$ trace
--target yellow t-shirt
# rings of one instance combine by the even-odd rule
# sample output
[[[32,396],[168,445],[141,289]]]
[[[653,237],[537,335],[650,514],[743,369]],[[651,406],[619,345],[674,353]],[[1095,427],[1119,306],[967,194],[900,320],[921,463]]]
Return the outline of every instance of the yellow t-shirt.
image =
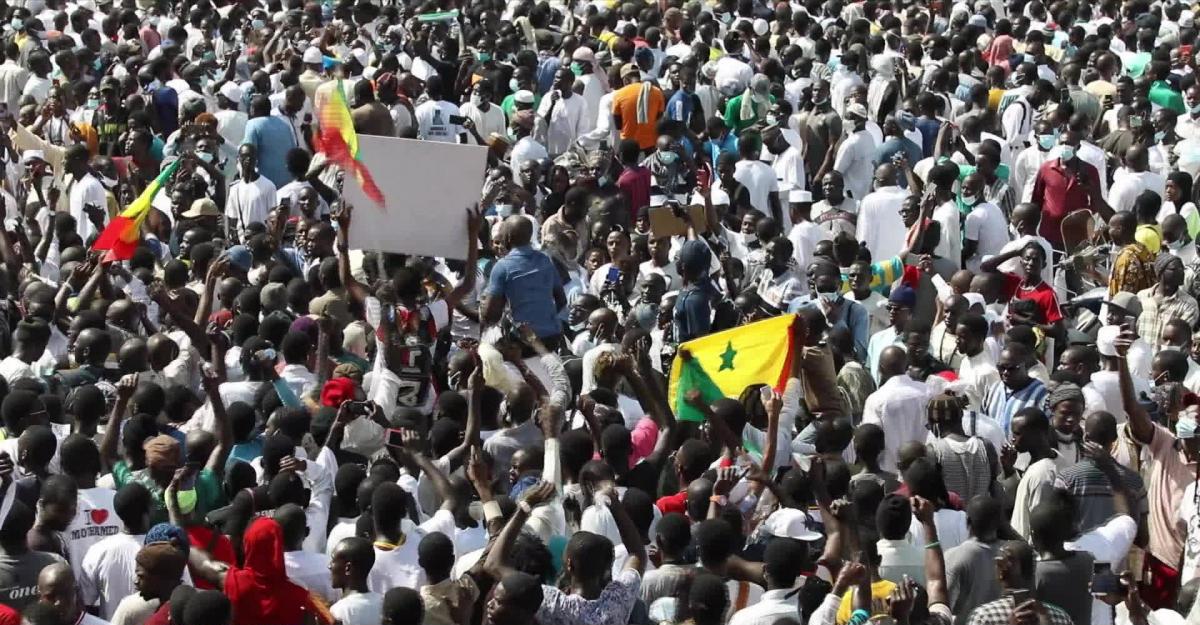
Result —
[[[1162,238],[1160,226],[1143,224],[1138,226],[1135,231],[1135,240],[1143,245],[1152,254],[1156,255],[1160,252]]]
[[[889,580],[880,580],[871,584],[872,603],[870,613],[874,616],[887,613],[887,599],[897,585]],[[836,615],[836,625],[843,625],[848,622],[852,613],[852,600],[856,589],[851,589],[844,594]]]

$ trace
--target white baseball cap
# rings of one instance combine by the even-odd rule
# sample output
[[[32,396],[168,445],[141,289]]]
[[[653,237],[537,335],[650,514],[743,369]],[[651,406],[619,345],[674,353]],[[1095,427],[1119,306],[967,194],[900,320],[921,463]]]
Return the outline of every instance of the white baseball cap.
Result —
[[[302,62],[306,64],[321,64],[323,61],[322,55],[319,49],[315,47],[308,47],[304,52],[302,56]]]

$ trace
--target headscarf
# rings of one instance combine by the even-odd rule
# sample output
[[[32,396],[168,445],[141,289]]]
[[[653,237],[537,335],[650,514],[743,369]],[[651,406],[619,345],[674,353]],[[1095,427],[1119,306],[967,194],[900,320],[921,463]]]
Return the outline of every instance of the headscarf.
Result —
[[[1164,270],[1173,262],[1179,262],[1182,267],[1183,262],[1181,258],[1171,254],[1163,252],[1156,257],[1154,261],[1154,269],[1156,275],[1161,275]]]
[[[159,523],[152,527],[145,536],[144,541],[144,545],[160,544],[169,544],[181,550],[186,558],[190,550],[190,541],[185,530],[177,526],[167,523]]]
[[[998,65],[1004,68],[1006,75],[1010,70],[1010,57],[1014,54],[1015,50],[1013,38],[1008,35],[998,35],[993,39],[988,47],[983,54],[983,58],[992,65]]]
[[[308,591],[288,580],[284,559],[284,543],[282,529],[274,519],[258,518],[249,526],[244,536],[244,568],[232,568],[227,572],[224,591],[233,606],[233,625],[261,625],[265,623],[299,623],[304,621],[306,613],[316,613],[320,622],[328,624],[332,621],[325,610],[318,610]]]
[[[180,457],[180,446],[178,441],[169,435],[162,434],[146,440],[143,444],[143,448],[146,456],[147,465],[160,464],[165,461],[170,461],[178,464]]]
[[[1045,404],[1047,411],[1052,410],[1054,406],[1065,401],[1073,401],[1085,402],[1085,397],[1080,387],[1074,383],[1068,382],[1061,382],[1054,385],[1049,391],[1047,395]]]
[[[756,103],[764,112],[770,105],[770,79],[762,73],[754,75],[742,97],[739,114],[740,119],[747,120],[755,118],[755,107]]]
[[[187,554],[171,543],[163,542],[157,542],[145,546],[136,554],[136,562],[149,576],[180,579],[187,564]]]

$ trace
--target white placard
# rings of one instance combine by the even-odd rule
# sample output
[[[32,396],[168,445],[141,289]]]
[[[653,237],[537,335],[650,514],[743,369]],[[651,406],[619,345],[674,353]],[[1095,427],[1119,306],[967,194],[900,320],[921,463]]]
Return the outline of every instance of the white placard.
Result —
[[[467,209],[479,201],[487,160],[487,147],[365,135],[359,135],[360,157],[371,173],[386,201],[386,207],[380,208],[365,195],[352,173],[347,172],[344,187],[345,200],[354,206],[349,242],[351,248],[459,259],[465,259],[467,240]]]

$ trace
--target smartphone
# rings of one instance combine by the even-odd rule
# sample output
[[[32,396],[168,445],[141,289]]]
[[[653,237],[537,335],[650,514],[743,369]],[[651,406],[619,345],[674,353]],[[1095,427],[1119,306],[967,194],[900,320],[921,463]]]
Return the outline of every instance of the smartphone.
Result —
[[[1032,599],[1033,599],[1033,594],[1031,590],[1027,589],[1013,589],[1010,594],[1014,604],[1014,608],[1023,604]]]
[[[605,281],[611,283],[615,283],[619,281],[620,277],[620,271],[619,267],[615,266],[610,266],[607,273]]]
[[[403,437],[402,430],[398,429],[388,429],[386,435],[386,446],[399,447],[403,446]]]
[[[709,184],[710,176],[710,171],[707,169],[699,169],[696,174],[698,187],[704,187]]]
[[[466,117],[461,115],[449,115],[448,118],[450,124],[458,125],[462,125],[466,121]]]
[[[1098,562],[1094,564],[1093,576],[1091,584],[1091,594],[1095,596],[1101,596],[1113,594],[1119,594],[1122,592],[1120,579],[1116,574],[1112,572],[1110,564]]]
[[[279,205],[282,207],[290,207],[291,201],[290,197],[285,196],[279,200]]]

